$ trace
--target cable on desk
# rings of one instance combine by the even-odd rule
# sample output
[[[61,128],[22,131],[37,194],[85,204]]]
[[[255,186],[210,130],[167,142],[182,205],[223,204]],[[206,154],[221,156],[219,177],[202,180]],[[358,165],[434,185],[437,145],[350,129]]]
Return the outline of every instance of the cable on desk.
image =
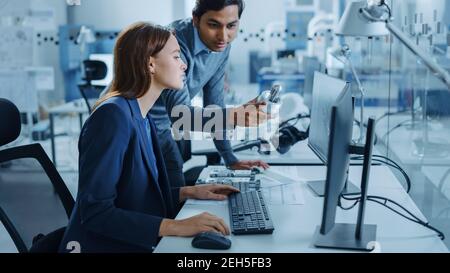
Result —
[[[304,119],[311,118],[311,115],[307,114],[303,114],[301,113],[294,117],[286,120],[286,121],[281,122],[279,126],[280,128],[286,125],[295,126],[299,121]],[[295,119],[295,123],[291,125],[289,122],[294,121]]]
[[[381,139],[385,139],[388,136],[394,131],[397,129],[398,129],[406,125],[408,125],[408,123],[413,123],[410,125],[414,124],[414,121],[411,119],[407,119],[409,120],[406,120],[398,124],[392,128],[385,134],[381,137]]]
[[[415,223],[423,226],[427,228],[436,232],[441,240],[445,240],[445,234],[436,228],[430,225],[430,223],[424,221],[417,217],[404,207],[396,202],[388,198],[377,196],[373,196],[369,195],[366,200],[376,203],[385,207],[404,218]],[[350,201],[356,201],[351,207],[352,208],[356,206],[356,204],[360,202],[361,198],[360,194],[342,194],[340,197],[345,200]],[[408,216],[391,206],[389,206],[389,202],[393,204],[405,212]],[[340,199],[339,201],[339,205],[342,209],[347,210],[349,208],[342,208]],[[355,196],[360,195],[356,197],[348,197],[351,196]]]
[[[407,193],[409,193],[412,185],[411,180],[407,173],[401,168],[399,164],[392,160],[384,156],[378,155],[373,155],[372,157],[372,161],[386,165],[396,169],[401,172],[401,173],[404,177],[407,184],[407,190],[406,188]],[[364,156],[357,156],[355,157],[351,157],[352,160],[364,160]],[[385,160],[387,161],[382,161]]]
[[[359,202],[359,200],[356,200],[351,206],[347,207],[345,207],[342,205],[341,198],[339,198],[338,202],[338,206],[343,210],[347,211],[353,209]],[[348,199],[342,198],[343,199],[347,200]],[[350,201],[349,199],[348,201]]]
[[[420,111],[418,110],[413,110],[407,109],[409,110],[403,110],[395,112],[387,112],[382,115],[378,118],[376,119],[376,123],[380,122],[383,119],[387,117],[392,116],[399,115],[407,113],[412,112],[412,114],[417,113]]]

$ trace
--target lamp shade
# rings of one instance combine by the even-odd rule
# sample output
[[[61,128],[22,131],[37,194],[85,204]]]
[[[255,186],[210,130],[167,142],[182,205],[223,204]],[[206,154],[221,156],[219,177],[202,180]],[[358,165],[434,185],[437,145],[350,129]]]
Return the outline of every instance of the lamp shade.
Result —
[[[362,9],[367,7],[367,1],[355,1],[357,2],[352,2],[347,6],[335,32],[336,35],[343,36],[371,37],[378,36],[386,36],[390,34],[386,26],[385,22],[373,22],[365,18],[363,14],[359,11]]]

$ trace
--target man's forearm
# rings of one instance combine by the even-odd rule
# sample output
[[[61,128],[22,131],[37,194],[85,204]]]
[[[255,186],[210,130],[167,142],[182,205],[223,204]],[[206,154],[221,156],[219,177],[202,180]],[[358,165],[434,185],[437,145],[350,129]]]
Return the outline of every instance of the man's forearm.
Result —
[[[238,162],[238,158],[234,155],[230,141],[226,139],[220,140],[214,139],[214,143],[216,148],[221,156],[224,160],[225,161],[225,165],[228,166],[232,165],[237,162]]]

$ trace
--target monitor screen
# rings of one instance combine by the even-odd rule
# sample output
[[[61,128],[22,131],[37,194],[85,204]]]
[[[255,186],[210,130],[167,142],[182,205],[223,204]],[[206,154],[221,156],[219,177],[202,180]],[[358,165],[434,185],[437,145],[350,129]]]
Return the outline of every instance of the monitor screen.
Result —
[[[309,137],[309,146],[324,163],[327,164],[329,138],[330,134],[330,124],[331,110],[337,99],[343,90],[349,90],[349,84],[342,80],[334,78],[319,72],[315,72],[314,76],[313,95],[311,114],[311,119]],[[350,111],[353,111],[352,105],[350,105]],[[353,115],[348,118],[353,120]]]
[[[317,57],[309,57],[305,56],[303,59],[303,66],[304,76],[305,76],[303,93],[304,101],[305,105],[310,109],[312,108],[312,95],[314,79],[314,73],[317,71],[324,73],[323,69],[324,67],[320,62]]]

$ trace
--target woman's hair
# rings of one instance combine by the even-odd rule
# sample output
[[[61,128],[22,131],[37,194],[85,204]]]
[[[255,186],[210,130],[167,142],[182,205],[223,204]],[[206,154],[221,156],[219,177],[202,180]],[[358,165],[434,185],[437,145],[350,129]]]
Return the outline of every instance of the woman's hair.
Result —
[[[114,50],[114,77],[111,86],[106,94],[96,102],[94,109],[109,98],[117,96],[121,96],[129,99],[142,97],[149,89],[151,84],[150,57],[154,57],[164,48],[172,33],[169,29],[149,23],[143,22],[137,22],[121,32],[117,40]]]

